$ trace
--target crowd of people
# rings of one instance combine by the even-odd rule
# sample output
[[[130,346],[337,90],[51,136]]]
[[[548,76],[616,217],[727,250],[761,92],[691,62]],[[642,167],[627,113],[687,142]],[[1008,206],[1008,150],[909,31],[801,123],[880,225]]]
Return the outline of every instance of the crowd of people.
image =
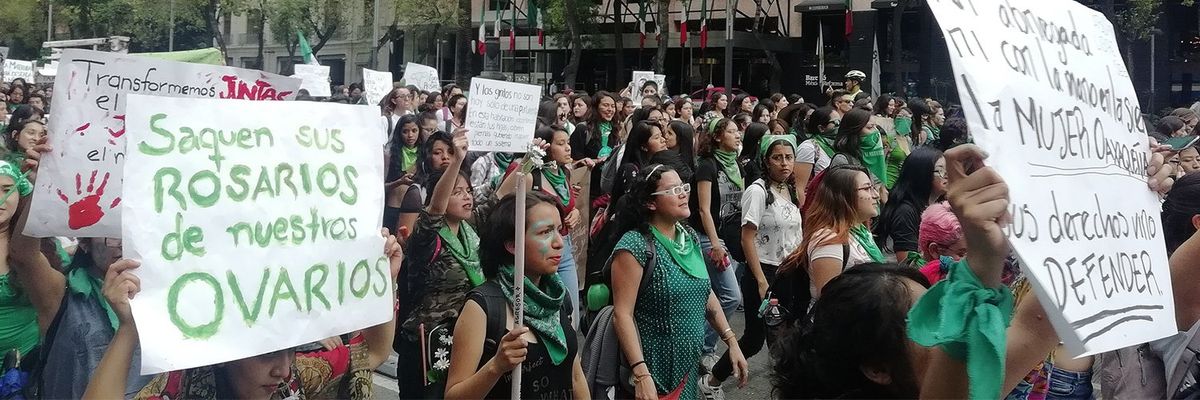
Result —
[[[1200,292],[1189,286],[1200,277],[1200,156],[1195,148],[1154,147],[1148,185],[1163,196],[1162,226],[1169,252],[1179,327],[1187,332],[1160,341],[1079,359],[1068,359],[1001,232],[1008,220],[1008,188],[973,141],[959,108],[929,98],[872,97],[860,88],[865,75],[851,70],[843,87],[817,103],[779,93],[759,98],[715,91],[699,105],[686,97],[665,97],[653,81],[617,92],[560,92],[543,99],[527,153],[475,152],[468,146],[467,94],[453,83],[434,93],[398,83],[382,100],[363,99],[360,87],[338,88],[330,101],[378,105],[385,145],[385,196],[380,229],[397,288],[392,321],[314,343],[220,364],[148,376],[140,375],[138,332],[128,302],[140,289],[136,261],[122,258],[120,238],[33,238],[22,235],[40,156],[54,149],[45,139],[50,90],[14,81],[4,91],[6,153],[0,166],[0,350],[6,352],[0,398],[194,399],[213,398],[370,398],[373,370],[396,352],[399,398],[509,398],[514,368],[522,368],[522,398],[722,399],[752,379],[768,380],[777,398],[1162,398],[1193,394],[1169,368],[1194,356],[1186,351],[1200,320]],[[1196,110],[1180,108],[1154,121],[1156,141],[1196,134]],[[524,254],[523,302],[514,298],[517,253]],[[766,358],[769,375],[751,376],[747,358]],[[516,325],[513,304],[523,304],[524,324]],[[745,329],[733,328],[730,319],[744,312]],[[525,243],[517,243],[514,230],[523,225]]]

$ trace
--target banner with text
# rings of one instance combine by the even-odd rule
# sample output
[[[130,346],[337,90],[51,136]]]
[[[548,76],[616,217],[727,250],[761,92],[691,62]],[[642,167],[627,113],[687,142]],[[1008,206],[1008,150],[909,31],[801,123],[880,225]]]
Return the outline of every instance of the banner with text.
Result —
[[[209,365],[292,347],[386,322],[391,318],[393,291],[379,227],[383,206],[383,163],[379,155],[378,112],[369,107],[309,102],[260,102],[173,98],[133,95],[127,99],[129,148],[122,215],[125,257],[143,261],[137,272],[143,288],[131,305],[140,331],[143,374]],[[192,144],[207,142],[216,146],[198,151]]]
[[[363,95],[366,99],[367,105],[377,105],[386,96],[390,93],[393,88],[393,76],[392,72],[375,71],[367,68],[363,68],[363,74],[364,86]]]
[[[435,68],[417,63],[408,62],[405,67],[404,80],[406,85],[413,85],[421,90],[429,92],[440,92],[441,88],[438,72]]]
[[[477,151],[525,152],[533,138],[536,122],[541,90],[539,86],[478,78],[473,78],[470,85],[470,106],[467,110],[466,123],[469,130],[469,142],[470,150]]]
[[[1093,354],[1153,340],[1176,333],[1173,294],[1161,228],[1158,197],[1147,188],[1146,169],[1149,158],[1149,144],[1138,101],[1109,23],[1102,14],[1071,0],[1010,0],[1002,3],[937,0],[929,2],[946,39],[964,111],[976,142],[991,155],[987,161],[1009,184],[1013,221],[1005,230],[1057,331],[1072,355]]]
[[[79,237],[120,237],[120,204],[122,196],[122,170],[126,155],[126,98],[133,93],[172,97],[260,100],[292,100],[299,87],[299,80],[260,71],[229,67],[176,62],[124,54],[68,49],[62,52],[51,107],[54,112],[48,127],[48,140],[55,150],[42,157],[25,234],[41,237],[56,236]],[[193,151],[208,153],[219,160],[223,144],[209,131],[181,144]],[[210,119],[224,119],[227,115],[206,115]],[[94,176],[94,186],[85,182]]]
[[[8,59],[4,59],[2,64],[3,72],[2,80],[5,82],[11,82],[14,80],[19,78],[24,80],[28,83],[34,83],[34,63],[31,61],[27,61]]]
[[[326,97],[331,96],[330,71],[330,67],[326,65],[295,64],[293,77],[301,80],[300,88],[308,91],[310,96],[319,97]]]

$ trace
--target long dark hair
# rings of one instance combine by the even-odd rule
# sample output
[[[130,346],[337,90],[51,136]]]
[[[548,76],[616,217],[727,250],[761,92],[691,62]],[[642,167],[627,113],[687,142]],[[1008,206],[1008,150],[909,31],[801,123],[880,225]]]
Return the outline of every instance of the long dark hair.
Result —
[[[958,117],[954,117],[946,120],[941,129],[939,138],[933,145],[944,152],[957,145],[966,143],[970,140],[969,131],[969,126],[964,118]]]
[[[723,117],[727,117],[731,115],[728,111],[728,109],[732,103],[724,92],[720,91],[714,91],[702,105],[699,112],[699,115],[703,115],[710,111],[718,111]],[[716,107],[722,95],[727,97],[727,105],[725,109],[718,110]]]
[[[723,133],[726,128],[729,124],[734,124],[734,120],[727,118],[723,118],[713,122],[707,123],[703,135],[698,152],[699,157],[703,158],[708,157],[712,157],[715,150],[719,149],[719,144],[716,143],[715,136]]]
[[[862,135],[862,131],[869,122],[871,117],[870,112],[860,109],[852,109],[843,115],[840,124],[837,136],[833,147],[836,152],[844,154],[861,162],[863,158],[861,149]]]
[[[500,267],[504,265],[510,265],[514,263],[514,254],[507,249],[507,244],[515,240],[514,235],[516,215],[516,194],[512,193],[499,200],[486,218],[488,228],[480,230],[480,262],[484,275],[489,279],[497,276]],[[526,192],[526,199],[525,210],[527,211],[540,204],[549,204],[561,213],[558,204],[558,200],[544,191],[531,190]],[[523,243],[515,243],[514,246],[523,246]]]
[[[822,128],[833,120],[832,116],[833,108],[829,107],[818,107],[808,119],[805,125],[805,132],[809,137],[823,134]]]
[[[544,126],[553,125],[558,123],[558,116],[557,112],[558,108],[558,102],[551,100],[540,102],[538,117],[538,126]]]
[[[933,175],[937,161],[942,158],[942,151],[928,146],[920,146],[915,149],[905,160],[896,182],[889,192],[889,198],[882,211],[876,227],[876,232],[882,240],[886,240],[894,230],[895,224],[900,222],[894,220],[899,209],[904,206],[908,206],[915,210],[918,217],[928,206],[932,189]]]
[[[1177,180],[1168,193],[1162,207],[1163,236],[1168,250],[1168,254],[1172,253],[1195,234],[1197,230],[1192,222],[1192,217],[1200,213],[1200,174],[1187,174]]]
[[[571,111],[568,119],[575,123],[581,123],[588,122],[594,112],[592,108],[592,99],[585,93],[577,93],[570,96],[569,100]],[[588,106],[588,110],[582,119],[576,120],[574,113],[575,106],[574,102],[577,100],[581,100]]]
[[[632,128],[627,139],[624,154],[618,166],[622,166],[631,163],[640,168],[647,164],[652,154],[646,154],[641,147],[647,144],[652,136],[654,129],[659,129],[661,134],[662,130],[661,126],[651,124],[645,121],[638,121]]]
[[[438,171],[434,169],[431,158],[433,148],[434,144],[440,142],[446,144],[450,152],[458,151],[454,148],[452,137],[447,133],[443,131],[437,131],[432,134],[419,147],[417,155],[418,159],[414,181],[422,184],[431,193],[443,171]]]
[[[738,157],[743,162],[757,159],[760,143],[763,137],[769,133],[769,127],[765,124],[758,122],[753,122],[747,127],[742,139],[742,151]],[[751,182],[753,179],[749,179]]]
[[[746,112],[741,107],[743,102],[747,99],[751,98],[750,94],[744,93],[734,98],[734,99],[726,108],[732,107],[733,111],[728,114],[734,114]],[[752,106],[751,113],[753,110]]]
[[[657,191],[658,184],[663,174],[670,171],[675,171],[671,167],[660,164],[645,165],[633,178],[628,185],[628,191],[620,199],[616,207],[618,211],[615,221],[618,235],[633,230],[645,232],[654,212],[646,206],[654,200],[653,193]]]
[[[404,145],[403,132],[403,127],[408,124],[415,124],[418,128],[417,140],[414,145],[419,149],[423,148],[425,141],[420,133],[420,124],[418,120],[418,116],[413,114],[408,114],[401,117],[393,128],[389,149],[391,157],[391,161],[387,175],[388,182],[393,181],[403,175],[402,165],[406,162],[403,150]],[[418,150],[418,161],[423,159],[420,155],[420,150]]]
[[[683,121],[676,120],[671,122],[667,128],[676,134],[677,147],[677,151],[684,162],[694,169],[694,160],[695,156],[694,141],[695,130],[691,124]]]
[[[887,113],[887,106],[893,99],[892,95],[882,94],[876,101],[873,109],[874,115],[878,115],[891,118],[893,115]]]
[[[780,398],[915,398],[919,395],[918,380],[908,351],[907,316],[913,302],[908,282],[914,282],[927,288],[929,284],[925,277],[915,269],[892,263],[866,263],[847,269],[828,283],[810,312],[811,322],[799,332],[780,339],[781,355],[775,366],[774,395]],[[863,367],[887,370],[893,381],[887,385],[880,385],[863,374]]]
[[[622,129],[622,125],[618,118],[621,113],[621,102],[616,95],[605,91],[600,91],[593,96],[590,104],[588,105],[590,114],[587,122],[588,132],[588,144],[599,143],[601,136],[599,125],[603,122],[610,122],[612,130],[608,139],[608,144],[613,147],[620,143],[620,138]],[[613,100],[615,109],[612,120],[608,121],[602,121],[598,106],[604,97]]]
[[[457,94],[450,97],[445,103],[445,107],[453,114],[454,105],[461,99],[466,100],[466,96],[461,94]],[[462,111],[461,112],[465,121],[465,117],[467,109],[467,105],[465,103]]]
[[[924,117],[929,116],[935,113],[924,100],[919,98],[912,98],[907,103],[908,107],[912,114],[912,126],[910,134],[910,138],[914,146],[922,144],[919,140],[921,134],[924,128]]]

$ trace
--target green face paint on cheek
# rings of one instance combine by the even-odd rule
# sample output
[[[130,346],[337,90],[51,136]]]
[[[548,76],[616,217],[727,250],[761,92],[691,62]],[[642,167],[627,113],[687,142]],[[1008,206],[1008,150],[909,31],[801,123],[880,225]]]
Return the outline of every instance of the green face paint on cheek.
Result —
[[[551,229],[546,233],[541,232],[555,226],[555,221],[535,221],[527,235],[534,239],[537,245],[537,249],[539,257],[544,257],[550,252],[554,238],[558,234],[556,229]]]

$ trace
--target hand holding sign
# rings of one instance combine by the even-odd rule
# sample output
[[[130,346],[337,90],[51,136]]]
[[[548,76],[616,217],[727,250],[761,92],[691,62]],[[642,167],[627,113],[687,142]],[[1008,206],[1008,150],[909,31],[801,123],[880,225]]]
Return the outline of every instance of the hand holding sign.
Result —
[[[103,293],[113,310],[122,326],[136,326],[129,303],[141,290],[141,281],[133,271],[140,266],[140,262],[133,260],[123,259],[114,263],[108,268],[103,286]]]

